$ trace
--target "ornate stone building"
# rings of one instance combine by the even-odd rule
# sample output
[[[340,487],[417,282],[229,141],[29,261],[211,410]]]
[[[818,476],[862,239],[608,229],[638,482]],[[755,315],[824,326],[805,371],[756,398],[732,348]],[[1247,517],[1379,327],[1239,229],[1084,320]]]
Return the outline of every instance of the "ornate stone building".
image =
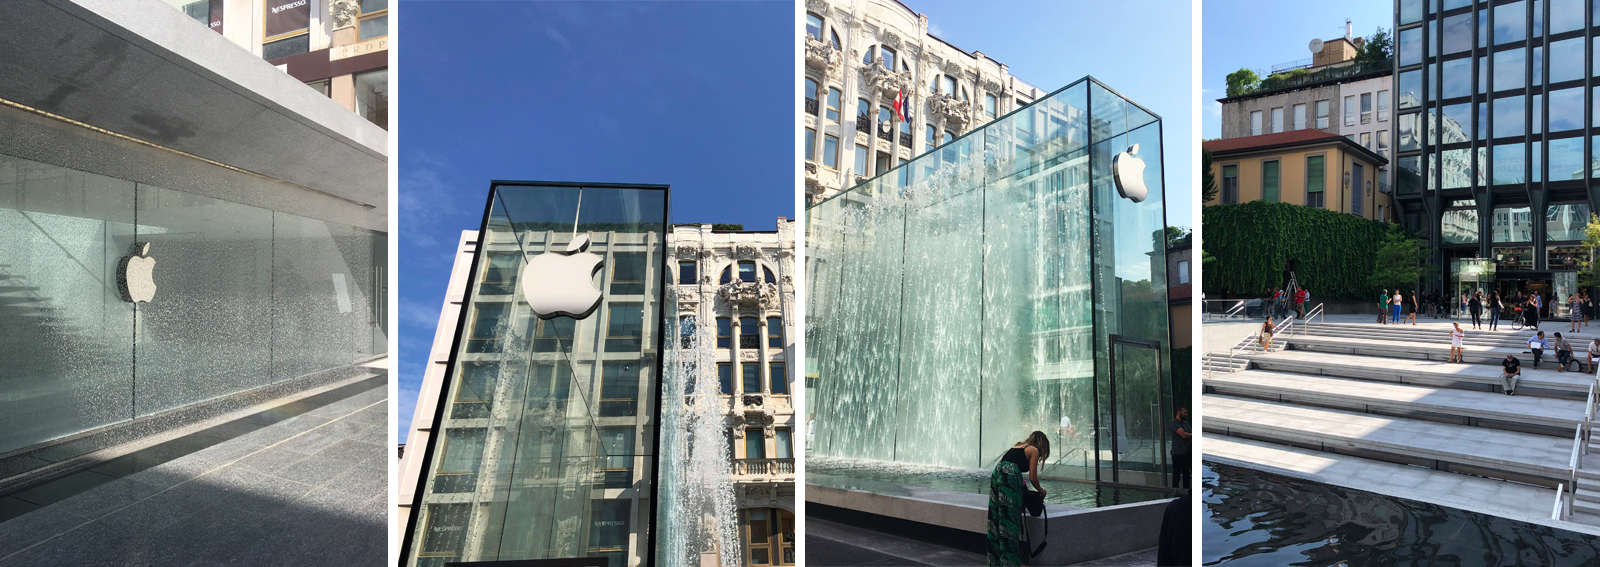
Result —
[[[890,171],[913,156],[922,154],[1047,93],[1010,75],[1008,67],[976,50],[970,53],[928,33],[928,18],[895,0],[806,0],[805,83],[803,89],[806,136],[803,151],[808,203],[815,203],[864,180]],[[895,113],[897,96],[906,100],[903,113]]]
[[[721,391],[727,396],[727,425],[734,463],[733,473],[745,565],[794,565],[795,437],[802,433],[795,414],[793,353],[795,332],[794,221],[779,217],[776,231],[714,231],[711,225],[675,225],[668,242],[676,254],[671,292],[676,294],[680,319],[691,318],[713,331]]]

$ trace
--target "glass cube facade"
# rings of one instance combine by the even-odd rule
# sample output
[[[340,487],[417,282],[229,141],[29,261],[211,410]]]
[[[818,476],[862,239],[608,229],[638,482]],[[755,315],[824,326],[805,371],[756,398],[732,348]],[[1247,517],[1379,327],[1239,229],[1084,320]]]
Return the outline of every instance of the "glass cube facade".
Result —
[[[1007,449],[1037,429],[1051,436],[1052,455],[1042,477],[1160,486],[1169,466],[1164,427],[1173,407],[1165,256],[1161,129],[1159,118],[1088,77],[899,166],[906,172],[891,171],[807,209],[807,414],[815,422],[807,456],[972,469],[990,468]],[[1148,194],[1140,203],[1121,196],[1114,180],[1113,157],[1137,144]]]
[[[425,478],[404,539],[405,565],[432,566],[463,562],[606,557],[611,566],[636,566],[650,562],[653,520],[663,301],[666,279],[666,187],[494,182],[453,350],[423,465]],[[590,281],[601,293],[600,305],[585,317],[541,317],[533,312],[524,293],[525,266],[538,255],[562,252],[579,235],[592,239],[587,251],[603,259]]]
[[[1576,263],[1566,262],[1564,252],[1582,240],[1581,225],[1596,204],[1592,181],[1597,174],[1595,92],[1600,63],[1593,63],[1597,30],[1596,6],[1587,0],[1522,0],[1510,2],[1396,0],[1397,59],[1399,129],[1396,134],[1398,171],[1397,190],[1407,227],[1432,240],[1435,265],[1445,265],[1455,258],[1501,258],[1496,277],[1503,296],[1515,291],[1543,293],[1559,307],[1573,288]],[[1440,280],[1429,286],[1441,290],[1450,285]]]
[[[200,172],[182,183],[236,188],[239,176],[186,157],[93,145],[97,135],[75,125],[50,122],[59,156],[99,165],[72,167],[54,164],[43,149],[32,159],[0,153],[0,325],[5,361],[0,366],[0,479],[46,480],[82,468],[81,456],[164,432],[235,408],[268,386],[292,393],[294,379],[368,360],[385,351],[386,233],[102,174],[132,161],[161,176],[175,162]],[[136,257],[152,261],[148,273],[155,290],[150,296],[124,294],[123,283],[139,286],[133,263]],[[19,501],[0,493],[0,505],[16,511]],[[86,148],[96,148],[90,160],[74,154]],[[8,118],[20,111],[3,109]]]

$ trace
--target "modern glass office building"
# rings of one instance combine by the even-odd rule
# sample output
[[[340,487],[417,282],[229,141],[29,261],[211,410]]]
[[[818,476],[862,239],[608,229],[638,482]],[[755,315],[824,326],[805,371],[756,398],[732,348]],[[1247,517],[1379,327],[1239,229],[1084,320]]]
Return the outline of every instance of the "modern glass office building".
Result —
[[[575,559],[573,565],[596,565],[594,558],[616,567],[653,563],[660,397],[668,190],[663,186],[511,182],[493,182],[445,380],[422,465],[423,476],[407,526],[402,552],[405,565],[436,566],[457,562]],[[551,312],[550,298],[574,290],[581,302]],[[592,253],[597,265],[561,262]],[[588,237],[587,251],[568,249],[569,243]]]
[[[1093,79],[1087,77],[912,160],[807,209],[807,410],[815,425],[807,455],[907,465],[984,469],[1035,429],[1052,438],[1052,455],[1042,477],[1161,487],[1170,471],[1164,425],[1173,408],[1164,235],[1161,119]]]
[[[1548,309],[1544,316],[1565,316],[1565,298],[1577,290],[1577,266],[1590,252],[1582,247],[1583,229],[1597,203],[1596,130],[1600,116],[1594,113],[1600,63],[1595,63],[1596,12],[1588,0],[1529,0],[1482,2],[1463,0],[1396,0],[1397,186],[1405,226],[1427,236],[1432,244],[1434,266],[1447,266],[1456,258],[1482,258],[1496,261],[1495,281],[1486,286],[1507,295],[1515,291],[1543,293]],[[1435,281],[1429,287],[1449,290],[1455,282]]]

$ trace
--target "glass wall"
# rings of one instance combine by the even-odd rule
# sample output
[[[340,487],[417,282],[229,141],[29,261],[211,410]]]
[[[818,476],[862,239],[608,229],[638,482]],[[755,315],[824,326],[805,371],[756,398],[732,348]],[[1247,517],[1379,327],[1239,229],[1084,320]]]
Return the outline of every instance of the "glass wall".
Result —
[[[351,363],[384,352],[382,269],[387,263],[385,234],[0,154],[0,261],[0,334],[7,360],[0,367],[0,456],[0,478],[101,449],[105,444],[60,442],[92,432],[102,432],[188,406]],[[138,269],[129,269],[127,279],[119,277],[119,266],[133,262],[135,243],[147,244],[153,294],[143,303],[124,301],[121,280],[138,286]]]
[[[424,457],[426,480],[422,502],[407,532],[407,565],[435,566],[461,561],[494,561],[605,556],[615,565],[637,565],[648,556],[654,480],[653,461],[658,393],[667,195],[664,187],[563,186],[503,184],[494,186],[488,218],[480,236],[478,270],[468,291],[464,326],[446,380],[437,428]],[[545,254],[561,254],[581,234],[592,239],[587,251],[601,260],[595,272],[574,275],[601,291],[598,308],[581,319],[565,316],[539,318],[527,303],[524,286],[542,283],[523,281],[529,260]]]
[[[1170,410],[1169,357],[1160,119],[1087,78],[901,165],[909,175],[885,174],[808,209],[808,413],[816,420],[810,455],[911,464],[980,469],[993,465],[1004,451],[1036,429],[1053,439],[1048,477],[1110,481],[1113,452],[1126,470],[1121,482],[1155,485],[1162,481],[1165,442],[1156,426]],[[1159,355],[1118,364],[1118,399],[1112,399],[1107,358],[1114,335],[1160,342]],[[1136,147],[1148,195],[1140,203],[1121,196],[1113,180],[1113,158]],[[1131,177],[1139,171],[1127,161],[1118,166]],[[1111,419],[1113,406],[1137,408]]]

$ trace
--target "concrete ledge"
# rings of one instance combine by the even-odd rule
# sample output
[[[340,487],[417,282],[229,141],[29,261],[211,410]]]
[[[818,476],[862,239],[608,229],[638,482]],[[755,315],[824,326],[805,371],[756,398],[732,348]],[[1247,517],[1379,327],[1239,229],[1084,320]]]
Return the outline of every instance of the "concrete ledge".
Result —
[[[1448,348],[1431,359],[1377,359],[1363,354],[1378,355],[1361,347],[1332,347],[1279,352],[1251,357],[1251,366],[1267,371],[1317,375],[1393,383],[1426,385],[1488,391],[1499,391],[1495,387],[1501,385],[1499,362],[1505,353],[1494,355],[1492,364],[1446,364]],[[1582,400],[1587,394],[1591,377],[1581,373],[1558,373],[1546,364],[1537,369],[1531,368],[1531,360],[1525,360],[1518,394],[1537,393]],[[1466,359],[1473,362],[1473,353],[1469,349],[1465,354]],[[1303,347],[1304,343],[1296,343],[1296,348]],[[1519,359],[1531,356],[1519,354]]]
[[[1050,543],[1042,554],[1030,562],[1035,565],[1066,565],[1124,554],[1157,547],[1164,510],[1172,498],[1145,502],[1094,508],[1082,508],[1056,504],[1047,504],[1048,538]],[[988,499],[985,495],[918,487],[903,487],[905,494],[892,495],[806,484],[805,501],[849,510],[913,521],[946,528],[982,534],[987,532]]]
[[[1422,412],[1451,417],[1504,421],[1509,423],[1557,428],[1567,435],[1581,422],[1584,402],[1575,400],[1508,396],[1478,391],[1428,387],[1320,376],[1251,370],[1237,373],[1215,375],[1204,380],[1205,385],[1216,393],[1251,397],[1356,411]]]

